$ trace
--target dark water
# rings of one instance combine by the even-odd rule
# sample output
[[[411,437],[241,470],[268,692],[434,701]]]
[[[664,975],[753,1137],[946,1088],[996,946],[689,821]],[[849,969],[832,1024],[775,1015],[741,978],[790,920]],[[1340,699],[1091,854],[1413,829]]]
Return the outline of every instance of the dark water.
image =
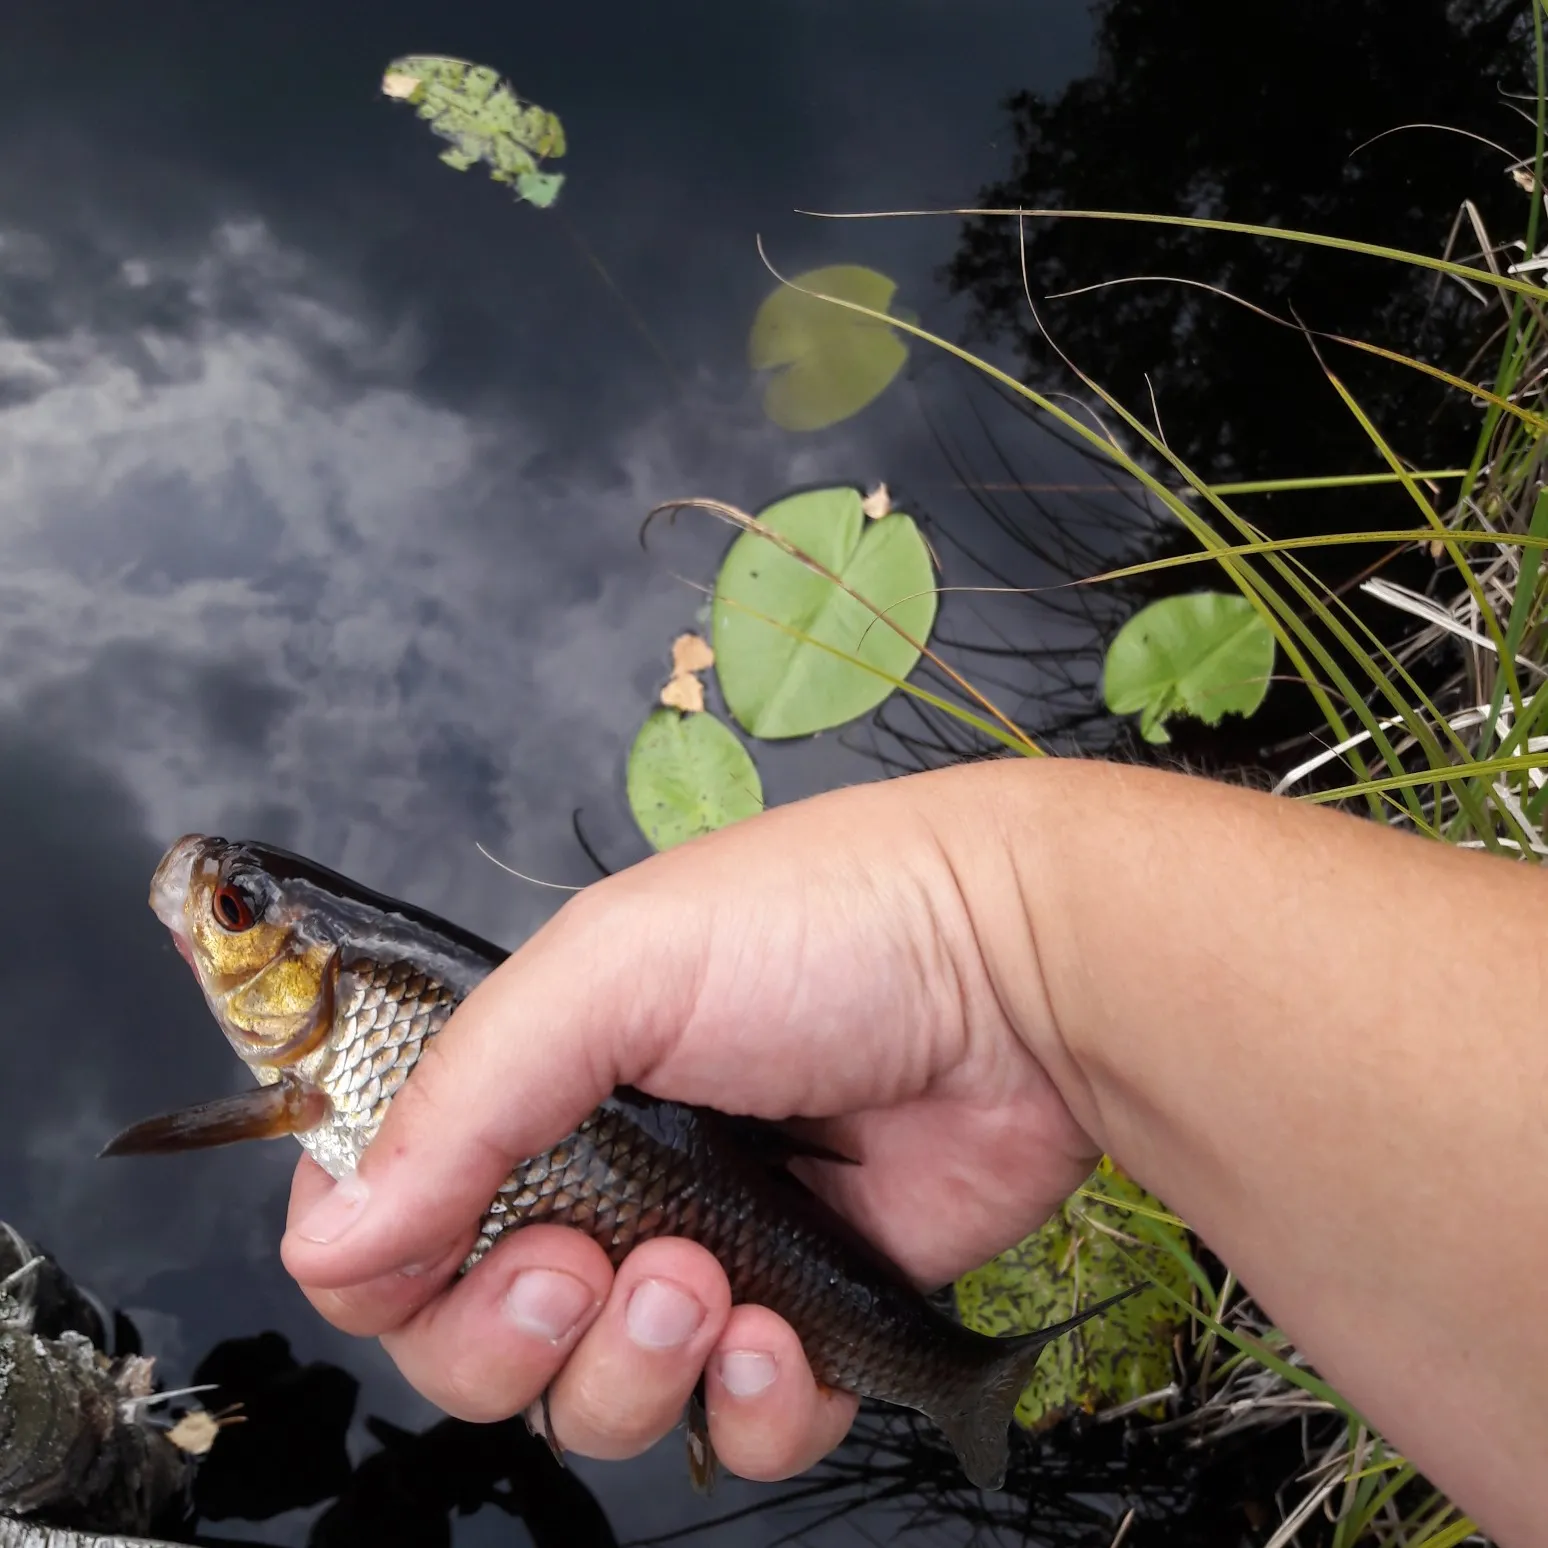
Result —
[[[916,348],[905,378],[848,424],[803,437],[770,426],[745,364],[745,332],[772,280],[754,243],[786,274],[833,261],[881,268],[927,325],[1039,376],[1049,368],[1020,311],[1014,253],[954,219],[834,225],[792,212],[966,205],[998,182],[1000,197],[1167,208],[1210,202],[1243,219],[1401,222],[1386,238],[1437,249],[1460,197],[1498,195],[1498,171],[1450,145],[1371,172],[1393,209],[1352,188],[1346,154],[1367,132],[1442,112],[1421,61],[1457,44],[1437,5],[1371,5],[1277,20],[1319,64],[1303,69],[1289,40],[1260,55],[1216,6],[1114,5],[1098,82],[1046,123],[1004,103],[1015,92],[1053,100],[1097,63],[1093,20],[1080,0],[518,6],[154,3],[54,0],[9,17],[0,54],[0,819],[0,1212],[133,1318],[174,1383],[222,1340],[278,1329],[300,1361],[344,1366],[360,1387],[294,1388],[292,1413],[350,1413],[353,1458],[436,1423],[375,1348],[337,1336],[308,1310],[275,1259],[293,1146],[109,1166],[91,1155],[125,1121],[244,1082],[143,901],[152,864],[169,838],[191,829],[265,836],[515,945],[564,895],[517,882],[478,856],[475,841],[534,876],[575,884],[595,875],[571,832],[572,812],[613,867],[645,853],[621,799],[623,754],[702,599],[671,572],[709,580],[725,530],[689,517],[643,553],[636,529],[655,501],[702,493],[756,508],[803,483],[887,481],[901,505],[928,520],[953,584],[1032,584],[1093,568],[1140,528],[1121,498],[972,496],[963,481],[1089,482],[1091,469],[957,368]],[[1249,453],[1264,346],[1186,313],[1138,307],[1079,323],[1081,346],[1133,382],[1170,367],[1181,435],[1204,466],[1273,474],[1330,470],[1349,448],[1287,399],[1301,437]],[[414,50],[491,62],[566,123],[568,181],[556,212],[516,205],[478,173],[450,172],[425,128],[376,93],[387,60]],[[1111,734],[1094,712],[1090,646],[1101,602],[1024,610],[1014,655],[970,658],[1032,722]],[[778,1493],[730,1484],[710,1507],[690,1496],[675,1440],[634,1464],[577,1468],[622,1539],[662,1532]],[[883,772],[863,737],[759,750],[769,801]],[[1080,231],[1083,248],[1035,249],[1059,284],[1166,266]],[[945,640],[1010,647],[1004,604],[959,597],[942,616]],[[1354,293],[1253,250],[1256,279],[1376,307],[1397,285]],[[269,1542],[304,1542],[318,1506],[301,1502],[273,1519],[204,1529]],[[494,1504],[456,1521],[457,1543],[521,1541],[522,1528]],[[1481,121],[1504,133],[1493,93],[1502,42],[1475,43]],[[765,1511],[709,1540],[769,1543],[799,1523]],[[1377,40],[1381,58],[1330,108],[1317,72],[1355,74]],[[895,1516],[812,1531],[812,1542],[892,1534]],[[1474,325],[1440,308],[1437,350]],[[921,1526],[920,1541],[964,1541],[966,1523]],[[628,308],[600,280],[575,235],[618,283]],[[1112,1519],[1093,1506],[1091,1542],[1110,1538]],[[631,307],[671,360],[670,371],[640,336]]]

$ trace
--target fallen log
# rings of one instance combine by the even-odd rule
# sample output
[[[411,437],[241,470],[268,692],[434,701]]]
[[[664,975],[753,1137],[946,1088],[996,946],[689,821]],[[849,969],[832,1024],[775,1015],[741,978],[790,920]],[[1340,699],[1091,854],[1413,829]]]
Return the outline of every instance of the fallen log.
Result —
[[[151,1360],[137,1355],[114,1357],[105,1351],[104,1319],[53,1259],[36,1252],[11,1228],[0,1221],[0,1548],[69,1548],[76,1543],[128,1542],[144,1532],[187,1490],[195,1460],[149,1418],[155,1390]]]

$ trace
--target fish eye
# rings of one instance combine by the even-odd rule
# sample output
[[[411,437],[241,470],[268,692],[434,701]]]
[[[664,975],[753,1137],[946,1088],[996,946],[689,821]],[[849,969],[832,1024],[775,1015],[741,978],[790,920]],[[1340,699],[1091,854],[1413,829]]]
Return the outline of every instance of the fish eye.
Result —
[[[226,930],[234,933],[248,930],[256,920],[251,900],[243,890],[230,882],[216,889],[212,899],[212,910],[218,923]]]

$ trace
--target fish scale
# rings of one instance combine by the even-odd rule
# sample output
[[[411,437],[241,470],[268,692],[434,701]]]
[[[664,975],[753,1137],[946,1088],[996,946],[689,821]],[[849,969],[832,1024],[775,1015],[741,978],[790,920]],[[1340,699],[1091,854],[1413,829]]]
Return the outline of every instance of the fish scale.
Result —
[[[815,1377],[824,1385],[921,1410],[945,1432],[972,1482],[992,1489],[1004,1481],[1011,1414],[1044,1346],[1122,1297],[1091,1306],[1063,1323],[1021,1336],[995,1340],[973,1332],[934,1309],[901,1272],[787,1170],[786,1161],[804,1151],[840,1162],[767,1123],[673,1102],[621,1086],[554,1147],[517,1165],[486,1208],[464,1272],[511,1228],[545,1221],[580,1230],[600,1244],[616,1267],[640,1242],[663,1236],[691,1238],[714,1255],[726,1272],[734,1301],[768,1306],[795,1329]],[[506,953],[449,923],[271,846],[189,835],[166,852],[152,885],[152,903],[194,968],[221,1029],[258,1078],[260,1090],[134,1125],[108,1147],[114,1153],[183,1149],[290,1132],[336,1178],[352,1172],[418,1060],[464,997],[505,959]]]
[[[747,1160],[713,1115],[634,1095],[599,1108],[560,1144],[516,1167],[484,1215],[465,1272],[510,1228],[543,1222],[579,1229],[600,1244],[616,1267],[638,1243],[659,1236],[684,1236],[707,1248],[725,1267],[735,1301],[766,1305],[796,1326],[815,1377],[827,1385],[918,1406],[929,1364],[985,1342],[945,1318],[919,1322],[935,1336],[920,1341],[914,1359],[877,1338],[880,1287],[856,1280],[854,1266],[841,1261],[832,1239],[806,1222],[814,1201],[803,1192],[772,1186],[768,1167]],[[350,960],[340,975],[341,998],[329,1057],[314,1078],[333,1103],[334,1116],[301,1142],[327,1150],[364,1151],[424,1047],[449,1017],[458,997],[447,986],[404,963]],[[665,1127],[653,1122],[663,1108],[673,1113]]]

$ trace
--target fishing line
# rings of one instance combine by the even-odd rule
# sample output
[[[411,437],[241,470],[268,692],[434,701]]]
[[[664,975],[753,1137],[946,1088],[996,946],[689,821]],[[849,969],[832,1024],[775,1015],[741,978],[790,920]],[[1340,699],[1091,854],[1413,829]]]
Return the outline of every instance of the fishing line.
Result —
[[[551,217],[564,231],[579,253],[590,265],[618,301],[633,325],[660,362],[677,389],[682,390],[683,382],[669,355],[595,252],[560,208],[556,206],[551,210]]]
[[[488,860],[504,871],[522,880],[542,887],[573,892],[585,890],[585,886],[558,883],[540,879],[522,872],[495,857],[480,842],[475,841],[476,848]]]

